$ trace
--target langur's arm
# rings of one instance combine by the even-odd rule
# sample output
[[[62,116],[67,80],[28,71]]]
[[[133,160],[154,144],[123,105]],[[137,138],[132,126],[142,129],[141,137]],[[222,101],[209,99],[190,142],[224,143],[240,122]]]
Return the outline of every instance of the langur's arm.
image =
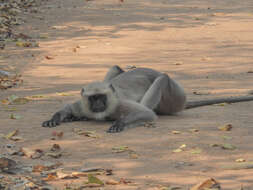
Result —
[[[157,118],[156,114],[150,109],[138,103],[128,101],[124,101],[123,104],[121,103],[118,113],[120,113],[117,117],[115,123],[109,128],[107,132],[110,133],[114,133],[118,132],[123,131],[125,127],[135,127],[141,124],[141,123],[153,121]]]
[[[71,117],[72,115],[72,111],[70,105],[66,105],[64,108],[54,114],[51,119],[43,122],[42,125],[44,127],[54,127],[58,125],[66,119]]]
[[[107,73],[104,79],[105,82],[109,82],[110,80],[114,78],[120,74],[124,72],[124,70],[122,70],[119,66],[115,65],[116,66],[111,67],[109,71]]]
[[[42,125],[43,127],[47,127],[52,128],[50,127],[55,127],[61,123],[64,122],[69,122],[74,121],[87,120],[87,118],[80,113],[82,113],[80,110],[80,101],[78,101],[72,104],[68,104],[62,109],[54,114],[51,119],[43,122]]]

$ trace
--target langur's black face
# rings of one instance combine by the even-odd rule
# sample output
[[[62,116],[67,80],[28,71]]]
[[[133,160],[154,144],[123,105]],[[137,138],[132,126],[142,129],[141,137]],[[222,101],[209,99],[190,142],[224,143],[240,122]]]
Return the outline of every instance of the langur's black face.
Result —
[[[88,96],[89,106],[91,111],[96,113],[100,112],[104,112],[106,110],[107,106],[107,96],[104,94],[96,94],[94,95]]]

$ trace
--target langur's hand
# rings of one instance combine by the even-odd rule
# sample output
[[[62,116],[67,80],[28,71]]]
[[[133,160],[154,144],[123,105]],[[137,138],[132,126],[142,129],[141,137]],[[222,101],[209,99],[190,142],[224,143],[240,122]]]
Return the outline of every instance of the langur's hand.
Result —
[[[42,127],[46,127],[50,128],[55,127],[58,125],[60,125],[61,121],[60,119],[61,117],[60,113],[55,113],[52,118],[53,119],[47,120],[49,121],[45,121],[42,123]]]
[[[116,121],[115,121],[111,127],[106,131],[109,133],[117,133],[123,131],[125,127],[125,125],[122,121],[118,120]]]

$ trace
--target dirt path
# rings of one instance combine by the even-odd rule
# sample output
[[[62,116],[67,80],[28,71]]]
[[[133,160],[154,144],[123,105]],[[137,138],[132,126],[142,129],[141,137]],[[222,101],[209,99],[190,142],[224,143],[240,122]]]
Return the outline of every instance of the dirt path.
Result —
[[[134,65],[138,67],[150,67],[167,73],[182,84],[190,100],[235,95],[246,95],[252,88],[253,74],[247,72],[253,70],[253,4],[251,0],[240,1],[230,0],[201,1],[189,0],[155,0],[138,1],[125,0],[124,4],[114,0],[96,1],[68,0],[49,1],[41,7],[39,13],[23,15],[27,18],[27,24],[21,26],[16,29],[35,38],[42,34],[46,38],[39,40],[40,47],[32,49],[17,48],[11,44],[6,46],[0,59],[0,63],[5,63],[22,71],[24,83],[21,87],[0,92],[0,98],[3,99],[13,94],[20,96],[42,95],[46,97],[16,107],[15,113],[23,117],[18,120],[9,119],[10,112],[6,111],[2,105],[0,112],[0,133],[4,134],[19,128],[21,136],[26,140],[17,143],[0,139],[1,144],[11,143],[21,147],[38,148],[47,149],[55,143],[59,144],[66,154],[57,160],[63,163],[63,167],[75,170],[81,167],[101,167],[113,169],[114,174],[112,178],[117,180],[123,178],[133,181],[133,185],[125,185],[107,186],[103,189],[152,189],[156,190],[171,185],[179,186],[186,189],[208,177],[213,177],[221,183],[222,189],[240,189],[241,185],[247,190],[253,189],[253,170],[224,170],[220,168],[227,164],[236,164],[235,159],[243,158],[247,161],[253,161],[252,141],[253,131],[253,102],[248,102],[222,106],[210,106],[186,111],[175,116],[165,117],[160,117],[155,128],[146,128],[142,127],[125,131],[118,134],[109,134],[105,133],[110,123],[79,122],[64,124],[58,128],[52,129],[47,129],[40,127],[42,121],[47,119],[64,104],[78,99],[80,88],[89,81],[102,79],[109,67],[113,65],[118,65],[124,68],[128,65]],[[72,132],[75,127],[96,132],[101,137],[96,139],[80,136]],[[138,154],[137,159],[130,158],[128,153],[112,153],[112,148],[116,146],[127,146]],[[11,157],[26,163],[34,163],[56,160],[48,157],[37,160],[33,160],[17,156]],[[66,182],[75,184],[83,180],[58,180],[50,183],[61,189]],[[210,147],[210,144],[226,144],[236,145],[236,150],[225,150],[218,147]],[[50,140],[51,134],[55,130],[64,132],[63,139],[54,141]],[[220,131],[216,128],[229,122],[234,126],[232,131],[226,132]],[[187,145],[184,151],[177,153],[171,152],[183,144]],[[56,92],[69,93],[73,96],[58,96]],[[173,130],[181,131],[181,134],[171,134]],[[193,95],[194,91],[207,95]],[[198,129],[200,132],[191,132],[190,129]],[[193,155],[192,150],[202,150]],[[53,59],[45,59],[46,55]],[[1,147],[1,154],[5,149]]]

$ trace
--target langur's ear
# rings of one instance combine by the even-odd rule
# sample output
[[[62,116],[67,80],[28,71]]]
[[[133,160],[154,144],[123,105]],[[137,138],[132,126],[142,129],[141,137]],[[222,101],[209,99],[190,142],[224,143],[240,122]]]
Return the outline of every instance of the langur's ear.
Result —
[[[84,88],[82,88],[80,94],[81,92],[81,97],[83,95],[85,91]]]
[[[109,84],[109,88],[111,88],[114,93],[115,91],[115,89],[112,84]]]

